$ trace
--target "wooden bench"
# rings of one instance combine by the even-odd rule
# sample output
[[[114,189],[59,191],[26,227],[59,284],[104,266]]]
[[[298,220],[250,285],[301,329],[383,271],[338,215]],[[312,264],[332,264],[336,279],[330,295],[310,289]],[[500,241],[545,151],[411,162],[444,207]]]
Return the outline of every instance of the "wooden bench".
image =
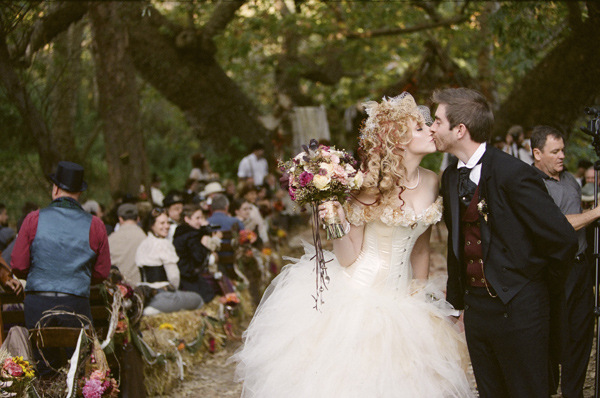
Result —
[[[1,315],[0,320],[0,344],[4,341],[9,329],[13,326],[21,326],[25,327],[25,320],[23,306],[23,300],[18,297],[13,293],[3,292],[0,296]],[[95,330],[99,337],[104,337],[107,332],[110,313],[100,292],[99,288],[93,286],[90,292],[90,300],[92,317]],[[56,346],[71,340],[73,335],[78,334],[73,331],[73,333],[65,332],[63,327],[63,332],[51,330],[54,328],[44,328],[48,330],[48,338],[44,338],[46,346]],[[76,344],[77,338],[75,336],[75,342],[65,346],[71,346]]]

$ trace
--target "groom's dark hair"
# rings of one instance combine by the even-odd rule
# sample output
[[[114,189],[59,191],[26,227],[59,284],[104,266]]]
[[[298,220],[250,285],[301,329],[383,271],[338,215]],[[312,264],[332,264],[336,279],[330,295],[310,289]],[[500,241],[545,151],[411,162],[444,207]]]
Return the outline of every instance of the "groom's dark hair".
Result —
[[[446,116],[450,124],[451,129],[460,124],[464,124],[468,129],[471,139],[476,142],[481,143],[486,142],[491,135],[494,118],[490,105],[482,94],[475,90],[464,88],[450,88],[442,90],[438,90],[433,93],[432,99],[434,103],[446,105]]]

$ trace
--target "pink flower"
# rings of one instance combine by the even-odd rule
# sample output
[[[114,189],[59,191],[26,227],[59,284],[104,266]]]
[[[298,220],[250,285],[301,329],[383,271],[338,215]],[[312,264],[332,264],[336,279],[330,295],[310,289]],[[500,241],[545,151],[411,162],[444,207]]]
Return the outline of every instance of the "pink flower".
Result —
[[[90,375],[90,380],[103,380],[105,377],[105,372],[104,372],[100,370],[94,370]]]
[[[299,182],[301,187],[303,187],[307,185],[311,182],[313,178],[313,174],[309,172],[304,171],[299,177]]]
[[[102,398],[102,394],[104,393],[105,389],[101,380],[95,379],[89,379],[86,383],[82,390],[82,395],[83,393],[84,398]]]
[[[290,186],[288,190],[290,196],[293,201],[295,201],[296,200],[295,189],[294,189]]]
[[[3,369],[7,371],[10,376],[16,377],[20,377],[24,375],[24,372],[22,368],[19,364],[15,363],[12,358],[7,358],[4,363],[3,368]]]

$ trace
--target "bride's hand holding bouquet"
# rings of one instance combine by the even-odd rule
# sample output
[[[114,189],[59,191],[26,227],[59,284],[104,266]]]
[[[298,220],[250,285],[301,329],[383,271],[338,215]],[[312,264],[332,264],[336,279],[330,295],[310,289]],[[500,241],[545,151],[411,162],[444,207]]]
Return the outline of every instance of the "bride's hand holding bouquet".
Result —
[[[351,155],[334,147],[319,145],[317,141],[313,139],[308,146],[303,145],[303,151],[287,162],[279,161],[279,167],[284,175],[280,180],[283,188],[287,189],[291,198],[298,206],[302,207],[308,204],[313,207],[313,239],[315,248],[316,282],[315,309],[324,302],[322,295],[329,281],[318,229],[322,217],[327,234],[327,239],[335,239],[343,237],[349,230],[349,225],[346,220],[342,205],[350,195],[351,191],[360,189],[363,181],[363,174],[357,167],[357,162]]]
[[[287,162],[279,161],[279,168],[288,179],[283,178],[283,183],[287,182],[287,189],[292,200],[301,207],[310,204],[316,212],[317,205],[320,209],[325,207],[329,210],[323,213],[327,235],[327,239],[335,239],[344,236],[344,229],[338,213],[334,208],[334,203],[343,204],[350,195],[351,191],[360,189],[363,181],[363,173],[357,169],[357,162],[351,155],[332,146],[319,145],[317,141],[313,139],[308,146],[303,146],[303,151]]]

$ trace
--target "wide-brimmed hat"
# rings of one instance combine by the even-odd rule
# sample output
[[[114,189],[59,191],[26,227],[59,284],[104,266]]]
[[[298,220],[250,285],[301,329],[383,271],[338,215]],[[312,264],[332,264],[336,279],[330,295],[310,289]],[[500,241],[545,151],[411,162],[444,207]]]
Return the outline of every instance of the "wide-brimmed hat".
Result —
[[[48,175],[50,179],[57,187],[70,192],[81,192],[87,190],[87,184],[83,179],[84,169],[81,165],[67,161],[59,161],[56,172]]]
[[[211,182],[206,185],[204,189],[201,193],[201,196],[207,197],[209,195],[215,193],[221,193],[225,192],[225,190],[221,185],[219,182]]]

